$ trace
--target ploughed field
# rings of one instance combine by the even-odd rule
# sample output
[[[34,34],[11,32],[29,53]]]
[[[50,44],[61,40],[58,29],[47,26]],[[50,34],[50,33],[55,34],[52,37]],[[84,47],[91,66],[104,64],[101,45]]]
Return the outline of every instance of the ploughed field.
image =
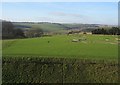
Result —
[[[56,35],[44,37],[32,38],[21,39],[3,40],[2,44],[3,54],[5,56],[11,56],[15,57],[24,56],[24,57],[28,56],[46,57],[68,58],[72,58],[89,59],[106,59],[104,60],[113,59],[111,60],[117,59],[118,55],[118,38],[117,36],[105,35],[91,35],[79,34],[75,34],[73,35]]]

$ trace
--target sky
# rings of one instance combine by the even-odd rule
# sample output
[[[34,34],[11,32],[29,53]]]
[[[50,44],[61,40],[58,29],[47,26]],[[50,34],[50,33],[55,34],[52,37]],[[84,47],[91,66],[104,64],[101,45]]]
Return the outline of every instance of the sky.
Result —
[[[2,2],[119,2],[119,0],[2,0]]]
[[[116,2],[6,2],[2,3],[2,16],[0,16],[1,19],[18,22],[23,22],[27,21],[32,22],[45,22],[62,23],[75,23],[92,24],[100,24],[117,25],[118,23],[118,3]]]

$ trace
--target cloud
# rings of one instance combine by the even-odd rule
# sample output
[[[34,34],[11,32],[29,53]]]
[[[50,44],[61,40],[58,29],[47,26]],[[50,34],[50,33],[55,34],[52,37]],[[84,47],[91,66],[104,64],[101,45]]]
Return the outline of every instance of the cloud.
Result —
[[[90,23],[95,22],[94,19],[89,16],[81,14],[75,13],[68,13],[60,11],[56,11],[54,12],[49,12],[49,16],[50,14],[53,18],[54,16],[54,21],[56,21],[66,23],[66,22],[69,23]]]
[[[77,17],[81,18],[85,17],[84,16],[80,14],[69,13],[61,12],[52,12],[48,13],[54,16],[56,16],[60,17],[58,16],[67,17],[74,17],[79,18]]]

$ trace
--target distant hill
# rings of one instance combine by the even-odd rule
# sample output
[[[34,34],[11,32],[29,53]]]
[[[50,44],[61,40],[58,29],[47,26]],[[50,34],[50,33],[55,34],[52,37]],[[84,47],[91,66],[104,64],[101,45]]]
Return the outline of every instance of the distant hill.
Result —
[[[41,29],[45,32],[57,32],[63,30],[65,30],[65,27],[61,25],[53,23],[45,23],[47,22],[41,23],[31,23],[27,22],[29,23],[19,22],[13,22],[13,23],[15,27],[15,28],[28,29],[36,27]]]
[[[74,30],[75,29],[83,31],[90,31],[99,27],[101,25],[97,24],[74,24],[76,23],[70,24],[71,23],[66,24],[56,23],[42,22],[36,22],[38,23],[34,22],[13,22],[13,23],[15,27],[15,28],[19,28],[24,30],[36,27],[41,29],[45,32],[62,32],[70,30]]]

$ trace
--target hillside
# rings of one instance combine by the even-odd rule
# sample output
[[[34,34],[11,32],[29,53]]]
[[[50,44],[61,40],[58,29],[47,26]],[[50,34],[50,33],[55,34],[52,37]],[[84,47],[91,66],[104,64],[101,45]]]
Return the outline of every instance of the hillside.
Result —
[[[96,24],[69,24],[71,23],[67,24],[54,23],[44,22],[36,22],[38,23],[32,22],[13,22],[13,23],[15,26],[15,28],[20,28],[24,30],[27,29],[34,28],[35,27],[40,28],[45,32],[65,32],[67,30],[72,30],[70,29],[74,30],[75,29],[85,31],[92,31],[90,30],[100,27]]]

